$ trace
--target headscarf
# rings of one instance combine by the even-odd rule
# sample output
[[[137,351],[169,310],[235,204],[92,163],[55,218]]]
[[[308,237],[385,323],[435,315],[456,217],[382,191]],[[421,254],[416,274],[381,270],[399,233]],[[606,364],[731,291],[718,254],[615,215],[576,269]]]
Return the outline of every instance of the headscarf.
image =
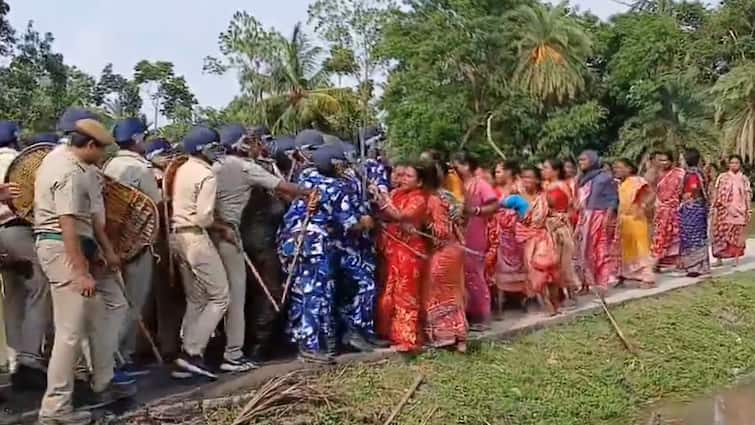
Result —
[[[616,183],[611,175],[602,170],[602,164],[599,156],[597,152],[593,150],[587,150],[582,153],[590,162],[590,166],[584,171],[579,180],[579,186],[582,187],[588,183],[592,183],[589,197],[586,203],[586,209],[591,210],[606,210],[617,209],[618,205],[618,192]]]
[[[578,183],[580,187],[590,181],[595,177],[602,172],[602,163],[598,154],[595,150],[587,150],[582,153],[583,157],[584,155],[590,161],[590,165],[588,169],[583,171],[583,172],[579,177],[579,183]]]

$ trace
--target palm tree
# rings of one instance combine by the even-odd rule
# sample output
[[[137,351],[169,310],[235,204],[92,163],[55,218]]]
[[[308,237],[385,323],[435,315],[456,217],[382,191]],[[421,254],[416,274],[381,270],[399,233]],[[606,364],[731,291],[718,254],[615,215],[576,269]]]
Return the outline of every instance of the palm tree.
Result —
[[[545,104],[561,104],[574,98],[584,89],[587,70],[587,58],[592,54],[592,40],[576,20],[568,15],[566,5],[562,4],[552,7],[546,6],[537,1],[532,4],[520,6],[508,15],[516,25],[516,38],[515,43],[519,53],[518,64],[514,73],[514,80],[536,99]]]
[[[755,161],[755,62],[748,62],[737,66],[719,79],[711,90],[712,95],[715,96],[716,120],[723,130],[725,147],[723,145],[724,150],[734,150],[749,161]]]
[[[322,49],[312,44],[302,29],[301,23],[297,23],[294,28],[290,39],[281,39],[277,54],[277,58],[269,74],[271,94],[278,97],[285,96],[285,109],[273,126],[275,130],[285,127],[291,130],[299,130],[295,127],[306,126],[323,115],[337,112],[339,108],[338,101],[332,92],[336,89],[330,88],[330,74],[323,68],[321,60]]]

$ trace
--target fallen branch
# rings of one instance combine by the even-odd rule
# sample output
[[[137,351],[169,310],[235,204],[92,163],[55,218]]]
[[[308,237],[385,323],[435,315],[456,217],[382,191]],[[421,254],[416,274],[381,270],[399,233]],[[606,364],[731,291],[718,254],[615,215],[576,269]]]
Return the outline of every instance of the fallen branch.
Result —
[[[627,350],[633,355],[637,356],[638,354],[634,348],[625,336],[614,317],[610,311],[606,302],[602,294],[596,292],[596,296],[597,296],[599,300],[603,310],[608,318],[615,332]]]
[[[399,403],[393,410],[391,414],[388,418],[384,423],[384,425],[390,425],[392,422],[398,415],[401,411],[403,407],[409,400],[416,391],[421,384],[425,377],[421,374],[418,375],[413,384],[406,393],[402,399]]]

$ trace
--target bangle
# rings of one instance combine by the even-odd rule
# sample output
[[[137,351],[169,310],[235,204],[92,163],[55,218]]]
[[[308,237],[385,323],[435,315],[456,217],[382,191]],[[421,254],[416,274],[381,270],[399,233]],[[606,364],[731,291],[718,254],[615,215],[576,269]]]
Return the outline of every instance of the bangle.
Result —
[[[481,212],[481,208],[479,207],[475,207],[474,211],[474,215],[477,216],[479,216]]]

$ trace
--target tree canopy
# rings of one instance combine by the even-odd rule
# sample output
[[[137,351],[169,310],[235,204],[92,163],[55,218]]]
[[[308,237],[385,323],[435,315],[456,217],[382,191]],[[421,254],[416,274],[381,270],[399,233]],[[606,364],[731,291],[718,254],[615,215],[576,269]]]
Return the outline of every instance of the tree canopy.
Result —
[[[18,120],[27,131],[49,131],[65,106],[78,105],[97,109],[108,122],[141,113],[147,104],[155,114],[150,121],[162,134],[178,139],[194,123],[264,124],[280,135],[312,127],[349,139],[364,125],[382,123],[387,129],[391,149],[398,155],[412,155],[430,147],[454,150],[467,148],[493,158],[539,159],[550,156],[573,156],[586,147],[637,159],[655,149],[695,146],[710,156],[738,152],[752,162],[755,156],[755,3],[751,0],[726,0],[715,6],[696,1],[648,0],[629,2],[627,11],[604,21],[569,4],[529,0],[313,0],[307,9],[308,21],[285,31],[268,27],[249,11],[237,11],[218,38],[219,55],[206,57],[204,71],[216,74],[235,73],[242,90],[222,109],[200,106],[189,84],[170,62],[144,60],[135,64],[132,75],[117,74],[109,64],[96,77],[83,72],[54,50],[54,35],[40,31],[31,23],[20,32],[7,23],[8,2],[0,0],[0,55],[6,57],[0,68],[0,110],[2,118]]]

